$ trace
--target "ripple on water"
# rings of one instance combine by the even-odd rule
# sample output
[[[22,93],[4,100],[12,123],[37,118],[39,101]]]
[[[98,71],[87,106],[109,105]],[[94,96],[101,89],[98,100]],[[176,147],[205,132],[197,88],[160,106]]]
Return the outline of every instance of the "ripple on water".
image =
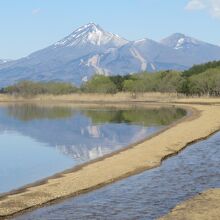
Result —
[[[118,219],[155,219],[165,214],[178,203],[191,197],[198,193],[210,188],[216,187],[220,187],[220,132],[206,140],[195,144],[186,149],[178,155],[165,161],[161,167],[139,174],[100,189],[78,197],[67,200],[59,204],[42,208],[14,219],[19,220],[31,220],[35,219],[52,220],[57,219],[61,220],[78,219],[105,219],[109,220]]]

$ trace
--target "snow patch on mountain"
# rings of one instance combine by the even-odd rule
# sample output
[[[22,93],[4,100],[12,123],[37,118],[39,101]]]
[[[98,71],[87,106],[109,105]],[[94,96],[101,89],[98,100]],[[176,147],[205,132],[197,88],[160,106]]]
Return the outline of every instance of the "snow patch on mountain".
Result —
[[[79,85],[87,81],[95,74],[114,75],[118,74],[122,75],[134,73],[141,71],[158,71],[171,69],[178,70],[183,70],[197,64],[215,60],[220,60],[220,47],[194,39],[183,34],[174,34],[158,42],[146,38],[135,41],[128,41],[117,35],[103,30],[100,26],[93,23],[90,23],[79,28],[66,37],[54,44],[35,52],[24,58],[9,62],[6,60],[0,60],[0,88],[9,85],[13,84],[21,80],[46,81],[57,81],[70,82]]]
[[[170,36],[169,37],[162,40],[161,43],[176,50],[184,49],[188,49],[199,46],[204,44],[203,42],[191,37],[189,37],[183,34],[177,33]]]
[[[176,47],[175,45],[174,49],[179,50],[177,49],[189,48],[193,46],[197,46],[199,43],[198,41],[192,38],[186,37],[184,38],[180,38],[177,42]]]
[[[134,57],[135,58],[139,60],[141,64],[141,71],[145,71],[147,68],[147,62],[138,51],[136,48],[131,48],[130,51],[131,53]]]
[[[0,64],[4,64],[10,62],[12,60],[4,59],[0,59]]]
[[[59,41],[54,44],[55,47],[68,47],[81,46],[84,44],[89,44],[93,45],[100,46],[112,43],[112,46],[119,47],[127,43],[128,41],[122,38],[115,34],[108,32],[104,31],[100,26],[93,23],[89,23],[89,24],[83,26],[79,28],[72,33],[70,35]]]
[[[138,40],[134,41],[134,44],[143,43],[146,41],[146,38],[145,38]]]
[[[96,74],[107,75],[107,72],[103,69],[100,67],[100,55],[95,55],[90,58],[88,60],[86,64],[86,66],[90,66],[94,68]]]

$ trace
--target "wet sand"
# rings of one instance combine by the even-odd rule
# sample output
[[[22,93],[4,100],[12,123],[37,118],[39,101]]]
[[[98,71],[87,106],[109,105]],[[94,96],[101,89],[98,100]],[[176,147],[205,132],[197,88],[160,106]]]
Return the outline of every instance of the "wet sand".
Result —
[[[167,215],[159,219],[162,220],[212,220],[216,220],[220,218],[220,189],[210,189],[178,205]]]
[[[191,114],[162,132],[132,147],[120,152],[85,165],[56,177],[50,179],[42,183],[37,183],[22,190],[0,197],[0,216],[3,218],[30,209],[34,208],[65,198],[89,191],[137,173],[159,166],[163,160],[175,154],[184,149],[187,145],[199,140],[203,139],[214,133],[220,129],[220,118],[218,117],[220,110],[220,106],[216,105],[207,105],[181,104],[179,107],[191,108]]]

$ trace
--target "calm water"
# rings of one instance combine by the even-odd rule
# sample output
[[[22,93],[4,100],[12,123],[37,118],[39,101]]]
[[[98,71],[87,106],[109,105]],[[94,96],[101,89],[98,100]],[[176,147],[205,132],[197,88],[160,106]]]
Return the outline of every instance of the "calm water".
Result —
[[[177,119],[182,117],[185,112],[180,109],[171,108],[153,109],[142,109],[134,108],[130,110],[102,109],[76,109],[68,107],[46,107],[27,104],[25,105],[12,105],[0,107],[0,193],[6,192],[72,167],[112,152],[144,138],[148,136]]]
[[[148,220],[155,219],[165,214],[178,203],[192,196],[209,188],[220,187],[220,132],[207,140],[193,145],[189,147],[178,155],[167,160],[160,167],[126,179],[92,192],[66,201],[56,205],[39,209],[33,212],[17,218],[15,220],[52,220],[56,219],[63,220],[85,220],[83,219],[111,220],[144,219]]]

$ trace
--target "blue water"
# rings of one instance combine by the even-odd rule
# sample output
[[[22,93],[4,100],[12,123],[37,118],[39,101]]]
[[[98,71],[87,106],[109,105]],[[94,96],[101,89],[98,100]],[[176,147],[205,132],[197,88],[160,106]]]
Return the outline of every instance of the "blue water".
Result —
[[[96,220],[131,220],[136,219],[147,220],[156,219],[167,213],[179,203],[209,188],[220,187],[220,133],[217,134],[204,141],[195,144],[190,146],[178,155],[168,159],[163,162],[162,166],[125,179],[92,192],[73,198],[52,206],[42,208],[14,219],[18,220],[52,220],[56,219],[63,220],[82,220],[87,219]]]
[[[1,179],[0,188],[0,192],[4,192],[15,188],[39,179],[44,177],[49,176],[55,172],[63,171],[69,167],[76,165],[73,159],[62,154],[58,150],[49,147],[45,144],[38,142],[29,137],[20,134],[15,132],[4,132],[0,134],[0,140],[1,144],[0,149],[0,181]]]
[[[145,110],[136,108],[132,110],[102,109],[81,109],[66,107],[46,107],[45,106],[27,105],[12,105],[0,107],[0,194],[15,189],[73,167],[77,165],[97,158],[143,139],[159,130],[174,120],[183,116],[183,112],[174,108],[157,110]],[[142,117],[143,112],[146,116]]]

